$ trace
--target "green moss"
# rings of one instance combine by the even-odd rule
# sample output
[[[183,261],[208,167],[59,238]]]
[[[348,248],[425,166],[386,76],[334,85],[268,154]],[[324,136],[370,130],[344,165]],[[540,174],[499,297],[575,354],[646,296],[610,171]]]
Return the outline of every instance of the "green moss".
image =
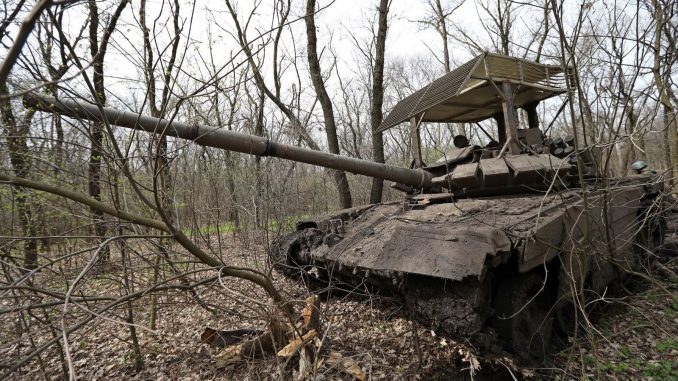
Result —
[[[627,379],[633,374],[641,373],[645,377],[652,378],[658,380],[674,380],[678,381],[678,367],[670,360],[662,360],[654,362],[650,362],[640,358],[634,358],[627,362],[616,362],[599,360],[588,355],[583,358],[585,364],[591,366],[596,371],[605,375],[611,379]],[[663,343],[669,351],[669,346],[676,346],[675,339],[671,343]],[[657,348],[661,346],[658,343]]]
[[[630,348],[626,346],[623,346],[619,348],[619,351],[627,357],[631,357],[632,356],[632,352]]]
[[[667,360],[662,360],[656,363],[646,363],[642,369],[642,374],[646,377],[650,377],[657,380],[678,380],[678,366],[671,361]]]
[[[661,353],[665,353],[672,350],[678,350],[678,341],[673,337],[669,337],[666,341],[658,342],[656,345],[657,350]]]

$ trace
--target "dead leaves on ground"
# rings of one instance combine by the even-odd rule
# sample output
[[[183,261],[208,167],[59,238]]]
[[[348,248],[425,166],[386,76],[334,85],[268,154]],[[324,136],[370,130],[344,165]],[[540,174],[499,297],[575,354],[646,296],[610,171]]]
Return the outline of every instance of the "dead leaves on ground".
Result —
[[[292,324],[279,322],[283,319],[272,319],[266,331],[254,337],[237,344],[227,346],[214,356],[215,364],[219,367],[226,367],[249,359],[262,357],[275,352],[278,357],[289,361],[298,357],[298,370],[295,378],[301,380],[318,371],[326,364],[331,368],[351,376],[356,380],[363,381],[367,379],[366,374],[354,359],[347,357],[336,351],[331,351],[327,354],[322,353],[323,342],[319,336],[321,329],[320,302],[317,296],[314,295],[306,299],[306,304],[301,314],[299,322]],[[279,351],[275,351],[282,343],[286,343]],[[210,332],[215,331],[208,328]]]
[[[349,357],[345,357],[339,353],[334,351],[330,352],[327,358],[327,363],[331,366],[336,368],[339,370],[352,376],[356,379],[362,381],[366,380],[366,375],[364,371],[360,367],[353,359]]]

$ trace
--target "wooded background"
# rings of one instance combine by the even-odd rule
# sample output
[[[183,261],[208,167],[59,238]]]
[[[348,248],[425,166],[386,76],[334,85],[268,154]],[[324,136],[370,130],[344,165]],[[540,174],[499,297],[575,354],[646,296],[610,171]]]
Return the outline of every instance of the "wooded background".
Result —
[[[398,199],[402,196],[382,181],[271,158],[261,158],[198,146],[188,142],[25,109],[20,98],[28,91],[81,100],[187,123],[199,123],[271,138],[279,142],[407,167],[412,157],[407,127],[375,132],[385,114],[399,100],[485,50],[545,63],[568,65],[576,74],[569,93],[538,106],[550,138],[578,134],[580,144],[604,148],[606,176],[625,176],[632,162],[642,159],[668,180],[678,177],[677,76],[678,3],[668,0],[602,2],[481,0],[473,1],[420,0],[418,17],[392,11],[400,0],[371,0],[359,23],[338,23],[331,16],[339,5],[325,1],[185,2],[177,0],[101,1],[40,1],[7,0],[1,8],[0,39],[4,58],[0,72],[0,263],[2,270],[0,312],[6,320],[7,348],[26,341],[25,332],[48,331],[50,338],[31,342],[4,366],[8,375],[56,343],[68,369],[68,335],[108,311],[120,311],[135,338],[133,303],[149,303],[152,311],[139,323],[154,331],[159,295],[196,289],[219,276],[209,269],[222,268],[220,275],[244,278],[262,287],[277,303],[285,300],[270,283],[270,268],[264,262],[242,268],[233,265],[232,254],[222,237],[236,237],[245,249],[256,244],[267,244],[305,217],[351,206]],[[453,135],[463,133],[478,145],[488,139],[470,124],[425,125],[422,130],[424,161],[434,161],[450,148]],[[406,23],[428,32],[416,50],[425,54],[392,54],[406,50],[392,26]],[[76,291],[97,274],[109,274],[115,286],[109,293]],[[144,365],[134,338],[135,368]],[[87,309],[67,312],[68,303],[87,305]],[[489,131],[495,131],[492,120],[481,123]]]

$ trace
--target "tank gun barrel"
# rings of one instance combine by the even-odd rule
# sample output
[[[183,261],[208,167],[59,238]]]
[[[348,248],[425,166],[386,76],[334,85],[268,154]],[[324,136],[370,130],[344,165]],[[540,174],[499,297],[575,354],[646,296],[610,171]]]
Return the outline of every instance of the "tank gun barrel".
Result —
[[[200,145],[260,156],[270,156],[345,171],[352,173],[389,180],[416,188],[428,188],[431,184],[432,175],[426,171],[399,167],[373,162],[275,142],[263,137],[236,132],[217,127],[195,124],[191,125],[176,121],[171,121],[108,107],[100,107],[94,104],[62,98],[58,99],[29,92],[23,99],[25,106],[41,111],[98,122],[107,121],[113,125],[155,133],[193,141]]]

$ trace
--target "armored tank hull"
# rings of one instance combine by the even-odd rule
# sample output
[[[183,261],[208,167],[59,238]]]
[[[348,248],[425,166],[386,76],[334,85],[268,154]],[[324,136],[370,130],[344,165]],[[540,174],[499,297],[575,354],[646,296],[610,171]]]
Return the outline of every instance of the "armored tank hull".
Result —
[[[414,209],[410,203],[387,203],[349,209],[299,222],[295,232],[275,242],[271,249],[271,257],[276,267],[287,275],[305,277],[313,282],[331,282],[358,287],[366,283],[391,290],[404,296],[419,318],[433,329],[449,335],[476,337],[489,326],[503,338],[505,344],[526,358],[542,358],[554,329],[565,333],[572,328],[574,308],[584,293],[602,294],[607,287],[635,265],[638,256],[653,250],[662,241],[660,217],[651,215],[657,194],[640,185],[648,178],[640,177],[617,183],[613,190],[583,192],[579,189],[556,192],[498,196],[419,204]]]

